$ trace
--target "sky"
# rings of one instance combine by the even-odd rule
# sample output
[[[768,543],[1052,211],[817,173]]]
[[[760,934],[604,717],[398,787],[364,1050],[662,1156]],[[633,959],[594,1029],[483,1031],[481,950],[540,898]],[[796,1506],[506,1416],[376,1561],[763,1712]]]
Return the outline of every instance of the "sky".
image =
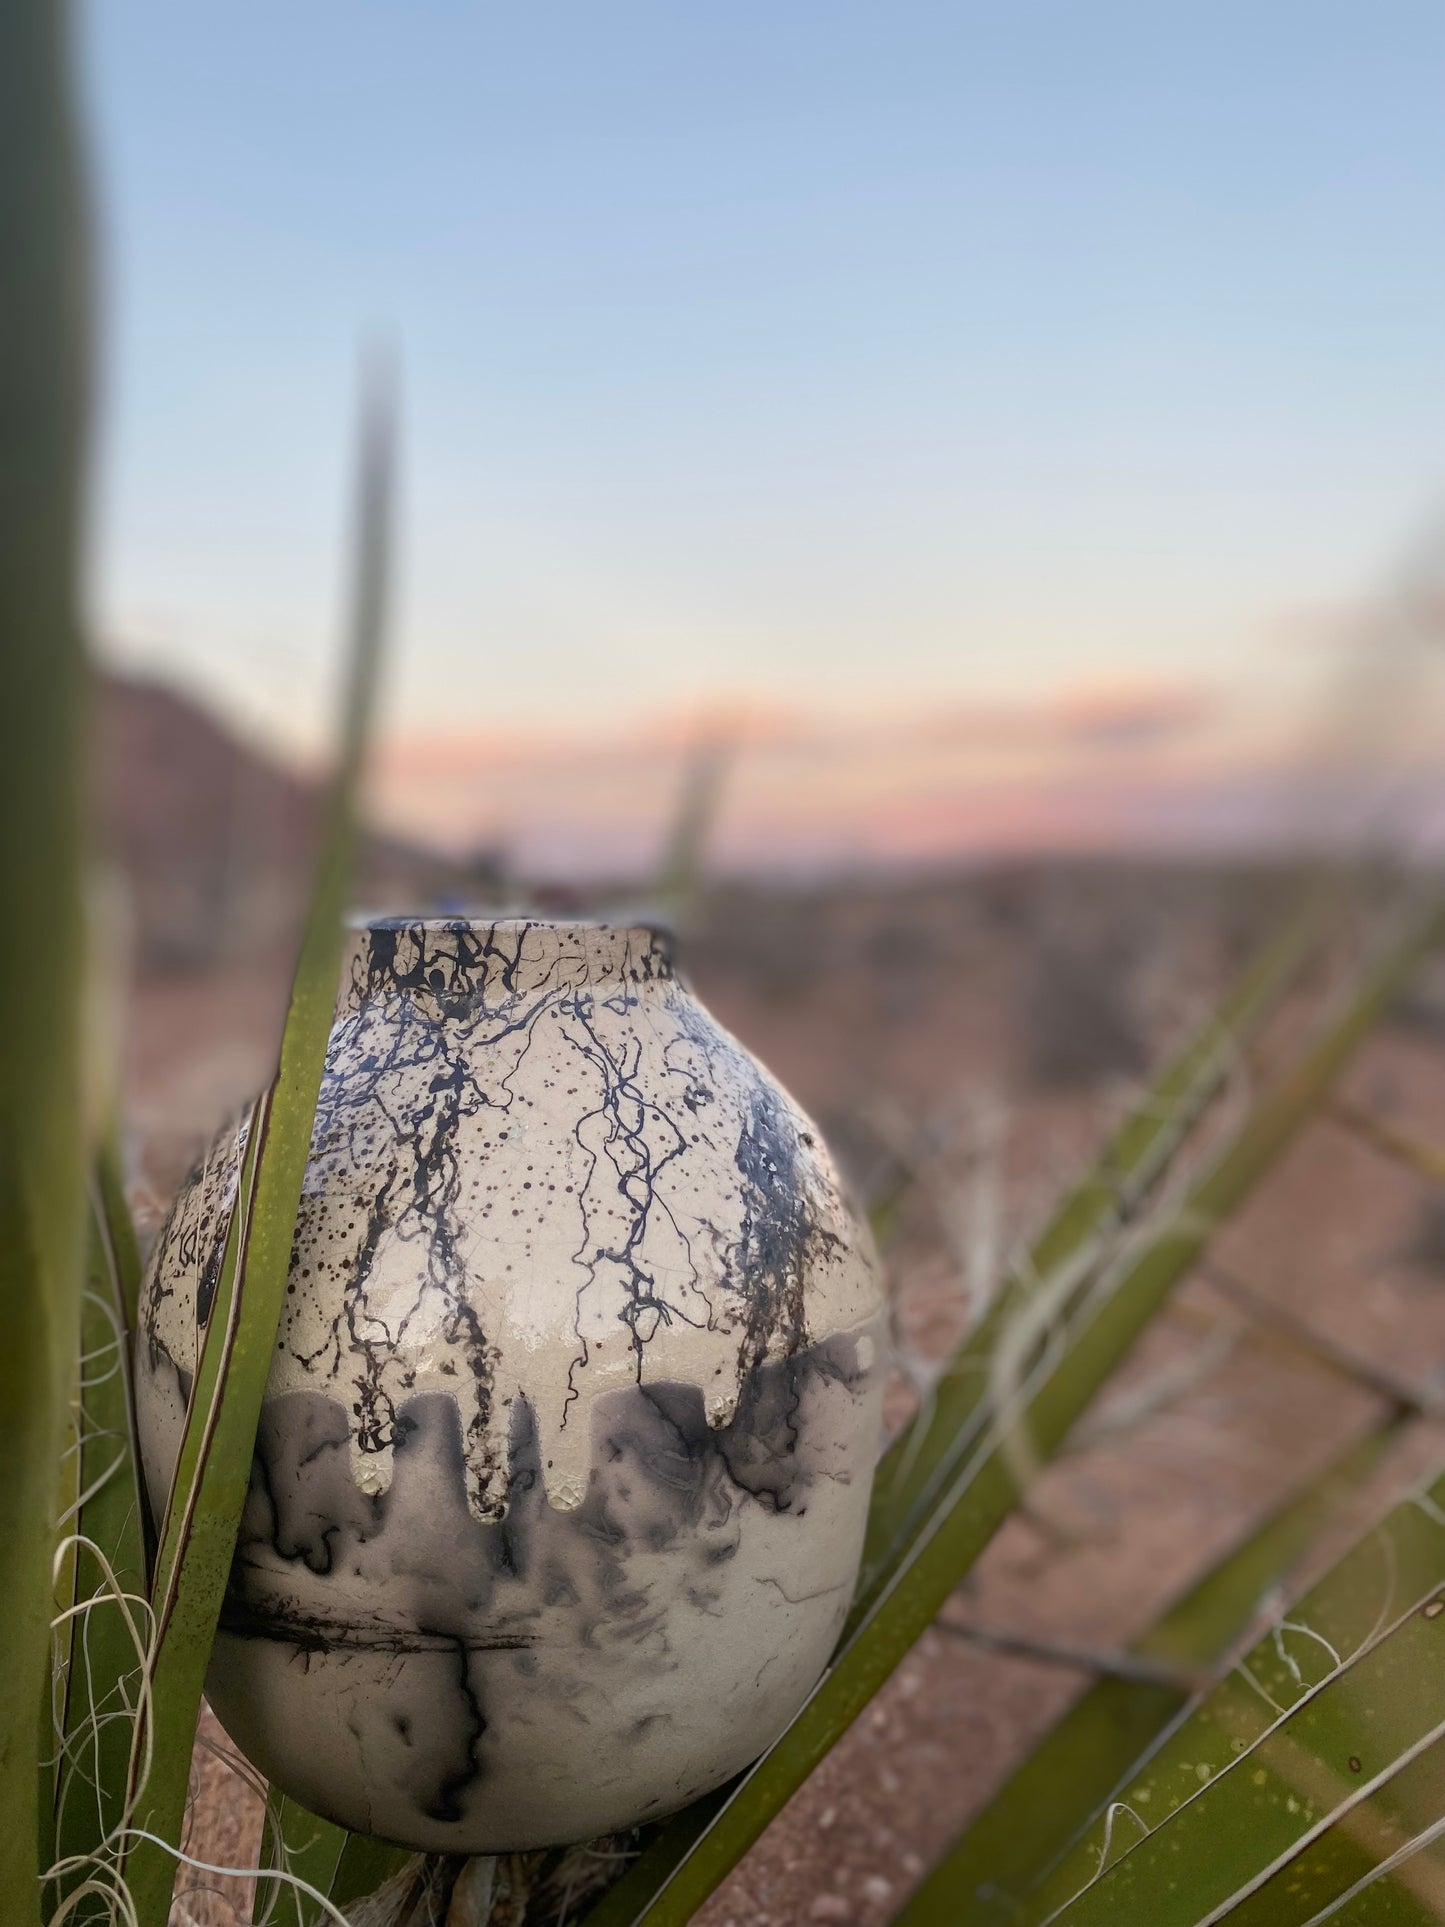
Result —
[[[761,744],[829,737],[834,787],[798,764],[777,809],[864,796],[905,778],[912,742],[941,715],[973,717],[943,789],[975,779],[979,718],[1045,718],[1100,702],[1166,715],[1214,771],[1259,755],[1260,716],[1290,724],[1327,638],[1378,585],[1445,492],[1445,115],[1445,9],[1397,0],[1169,4],[1036,0],[696,5],[343,0],[90,0],[86,54],[103,248],[102,414],[92,607],[108,660],[191,688],[245,732],[302,757],[324,744],[337,654],[358,365],[368,340],[393,345],[404,395],[402,564],[383,725],[382,794],[393,820],[464,843],[518,833],[507,767],[546,792],[590,755],[634,760],[678,739],[679,719],[726,710]],[[1055,752],[1117,768],[1132,735],[1061,731]],[[1037,734],[1013,778],[1026,814],[1037,804]]]

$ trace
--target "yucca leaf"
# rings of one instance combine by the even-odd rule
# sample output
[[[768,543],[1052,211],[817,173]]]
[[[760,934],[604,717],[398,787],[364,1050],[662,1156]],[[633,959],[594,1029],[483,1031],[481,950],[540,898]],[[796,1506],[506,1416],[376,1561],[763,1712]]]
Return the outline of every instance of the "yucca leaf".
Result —
[[[691,745],[685,762],[676,807],[651,893],[675,927],[684,925],[694,912],[702,889],[706,844],[718,810],[728,765],[736,744],[719,734],[702,735]]]
[[[69,1566],[71,1612],[58,1632],[67,1658],[58,1675],[60,1761],[56,1777],[54,1856],[75,1870],[55,1883],[55,1904],[74,1889],[124,1816],[136,1680],[148,1633],[144,1505],[134,1445],[126,1273],[135,1263],[134,1239],[128,1216],[113,1224],[107,1220],[103,1196],[115,1203],[117,1188],[98,1176],[92,1199],[89,1272],[82,1315],[77,1437],[78,1494],[74,1518],[62,1521],[62,1532],[76,1535],[77,1550]],[[69,1917],[77,1922],[107,1917],[99,1894]]]
[[[106,1248],[107,1272],[119,1303],[119,1308],[128,1337],[135,1337],[142,1264],[135,1228],[125,1196],[117,1134],[114,1129],[100,1140],[95,1156],[92,1178],[92,1227],[102,1238]]]
[[[39,1919],[39,1865],[48,1848],[52,1774],[41,1762],[52,1755],[50,1691],[54,1524],[73,1385],[83,1268],[83,1098],[79,1036],[83,963],[81,781],[83,674],[79,596],[81,522],[87,410],[87,268],[82,173],[69,54],[68,9],[54,0],[9,0],[0,11],[0,540],[0,1197],[0,1298],[7,1320],[0,1355],[0,1403],[12,1447],[0,1493],[0,1597],[4,1600],[5,1652],[0,1671],[0,1897],[17,1927]]]
[[[986,1422],[990,1362],[1002,1332],[1036,1293],[1040,1282],[1064,1275],[1102,1257],[1108,1245],[1135,1216],[1189,1132],[1239,1060],[1244,1043],[1277,1004],[1315,953],[1323,920],[1323,903],[1314,899],[1297,913],[1254,962],[1218,1011],[1156,1080],[1110,1139],[1095,1163],[1060,1203],[1022,1261],[1007,1275],[992,1307],[959,1348],[912,1424],[889,1446],[877,1470],[860,1582],[850,1626],[860,1620],[891,1557],[931,1496],[939,1491],[973,1446]]]
[[[1437,1187],[1445,1183],[1445,1149],[1406,1131],[1361,1106],[1337,1100],[1331,1107],[1331,1118],[1354,1133],[1378,1152],[1413,1170]]]
[[[317,1890],[341,1909],[373,1892],[404,1867],[412,1857],[405,1849],[354,1834],[308,1812],[303,1806],[273,1789],[268,1799],[267,1866],[280,1867]],[[262,1881],[258,1887],[257,1915],[267,1914],[276,1927],[309,1927],[324,1916],[300,1889],[283,1883]]]
[[[965,1918],[971,1927],[1016,1927],[1025,1897],[1150,1745],[1188,1702],[1188,1688],[1158,1680],[1104,1677],[1090,1687],[971,1824],[898,1916],[899,1927],[952,1927]],[[1375,1428],[1235,1548],[1133,1645],[1132,1653],[1188,1673],[1215,1669],[1255,1619],[1267,1594],[1277,1587],[1397,1440],[1408,1418],[1397,1413]]]
[[[264,1862],[269,1869],[282,1868],[329,1896],[350,1835],[344,1829],[313,1814],[273,1787],[268,1794]],[[274,1898],[282,1920],[305,1920],[304,1902],[298,1893],[288,1897],[284,1888],[278,1886]],[[258,1890],[258,1912],[266,1912],[267,1886],[264,1882]]]
[[[1405,1855],[1394,1872],[1381,1866],[1440,1822],[1445,1807],[1445,1476],[1392,1513],[1261,1639],[1230,1674],[1175,1726],[1115,1790],[1101,1814],[1018,1918],[1066,1927],[1196,1927],[1226,1919],[1240,1927],[1297,1927],[1326,1917],[1355,1888],[1360,1889],[1358,1920],[1433,1923],[1445,1913],[1445,1870],[1426,1854]]]
[[[1270,1093],[1255,1105],[1175,1211],[1100,1279],[1084,1278],[1071,1297],[1053,1293],[1048,1323],[1001,1336],[1017,1348],[1006,1409],[994,1408],[976,1447],[908,1536],[906,1546],[872,1588],[869,1603],[806,1704],[770,1751],[739,1779],[678,1817],[588,1917],[588,1927],[671,1927],[686,1920],[741,1857],[884,1683],[1017,1502],[1021,1462],[1050,1456],[1178,1281],[1310,1117],[1331,1082],[1426,954],[1445,934],[1445,903],[1436,902],[1391,946],[1340,1011]]]
[[[379,660],[386,594],[391,458],[391,416],[375,396],[364,423],[354,600],[345,718],[338,772],[331,794],[314,892],[288,1011],[275,1081],[253,1110],[226,1253],[201,1353],[173,1492],[160,1533],[153,1596],[157,1627],[148,1719],[137,1722],[130,1772],[136,1819],[119,1861],[141,1927],[165,1927],[176,1863],[162,1843],[179,1840],[199,1700],[250,1475],[255,1435],[275,1341],[341,963],[343,912],[350,868],[355,800]]]

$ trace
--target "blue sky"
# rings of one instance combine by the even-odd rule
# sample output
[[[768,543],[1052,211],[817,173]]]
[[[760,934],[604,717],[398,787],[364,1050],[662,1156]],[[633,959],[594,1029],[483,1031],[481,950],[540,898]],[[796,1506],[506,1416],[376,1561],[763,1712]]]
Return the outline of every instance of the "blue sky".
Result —
[[[789,708],[1030,699],[1085,684],[1256,675],[1300,608],[1341,604],[1371,590],[1445,483],[1445,8],[1399,0],[972,4],[483,4],[483,0],[91,0],[88,61],[106,250],[105,405],[94,605],[114,659],[184,677],[247,723],[305,747],[322,727],[334,645],[357,349],[378,331],[400,346],[406,399],[405,560],[388,719],[393,735],[594,726],[715,696]]]

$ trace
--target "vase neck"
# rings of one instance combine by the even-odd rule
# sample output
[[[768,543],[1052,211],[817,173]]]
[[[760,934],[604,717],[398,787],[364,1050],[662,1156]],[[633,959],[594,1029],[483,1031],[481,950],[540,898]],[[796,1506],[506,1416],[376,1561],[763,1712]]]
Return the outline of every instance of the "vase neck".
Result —
[[[446,1005],[480,1002],[495,1005],[550,989],[650,984],[670,980],[675,972],[670,934],[647,924],[523,919],[484,920],[465,918],[414,919],[397,917],[371,920],[353,929],[339,997],[338,1014],[358,1009],[364,1003],[399,996],[415,996]]]

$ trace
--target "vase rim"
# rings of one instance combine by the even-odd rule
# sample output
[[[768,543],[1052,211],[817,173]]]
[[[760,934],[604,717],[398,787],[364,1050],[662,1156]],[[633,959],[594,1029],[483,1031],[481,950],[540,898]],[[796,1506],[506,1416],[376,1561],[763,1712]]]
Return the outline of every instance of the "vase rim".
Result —
[[[448,1008],[479,996],[508,999],[530,992],[622,982],[639,987],[670,982],[676,973],[671,932],[661,924],[643,921],[452,914],[447,916],[384,915],[350,919],[350,960],[344,970],[338,1010],[355,1010],[377,998],[402,994],[427,1000],[441,998]]]
[[[630,932],[643,932],[670,944],[676,935],[667,918],[641,911],[629,911],[606,917],[534,914],[517,911],[492,913],[480,911],[425,914],[353,912],[346,920],[346,929],[355,935],[373,931],[418,931],[428,935],[480,931],[514,933],[530,930],[618,936]]]

